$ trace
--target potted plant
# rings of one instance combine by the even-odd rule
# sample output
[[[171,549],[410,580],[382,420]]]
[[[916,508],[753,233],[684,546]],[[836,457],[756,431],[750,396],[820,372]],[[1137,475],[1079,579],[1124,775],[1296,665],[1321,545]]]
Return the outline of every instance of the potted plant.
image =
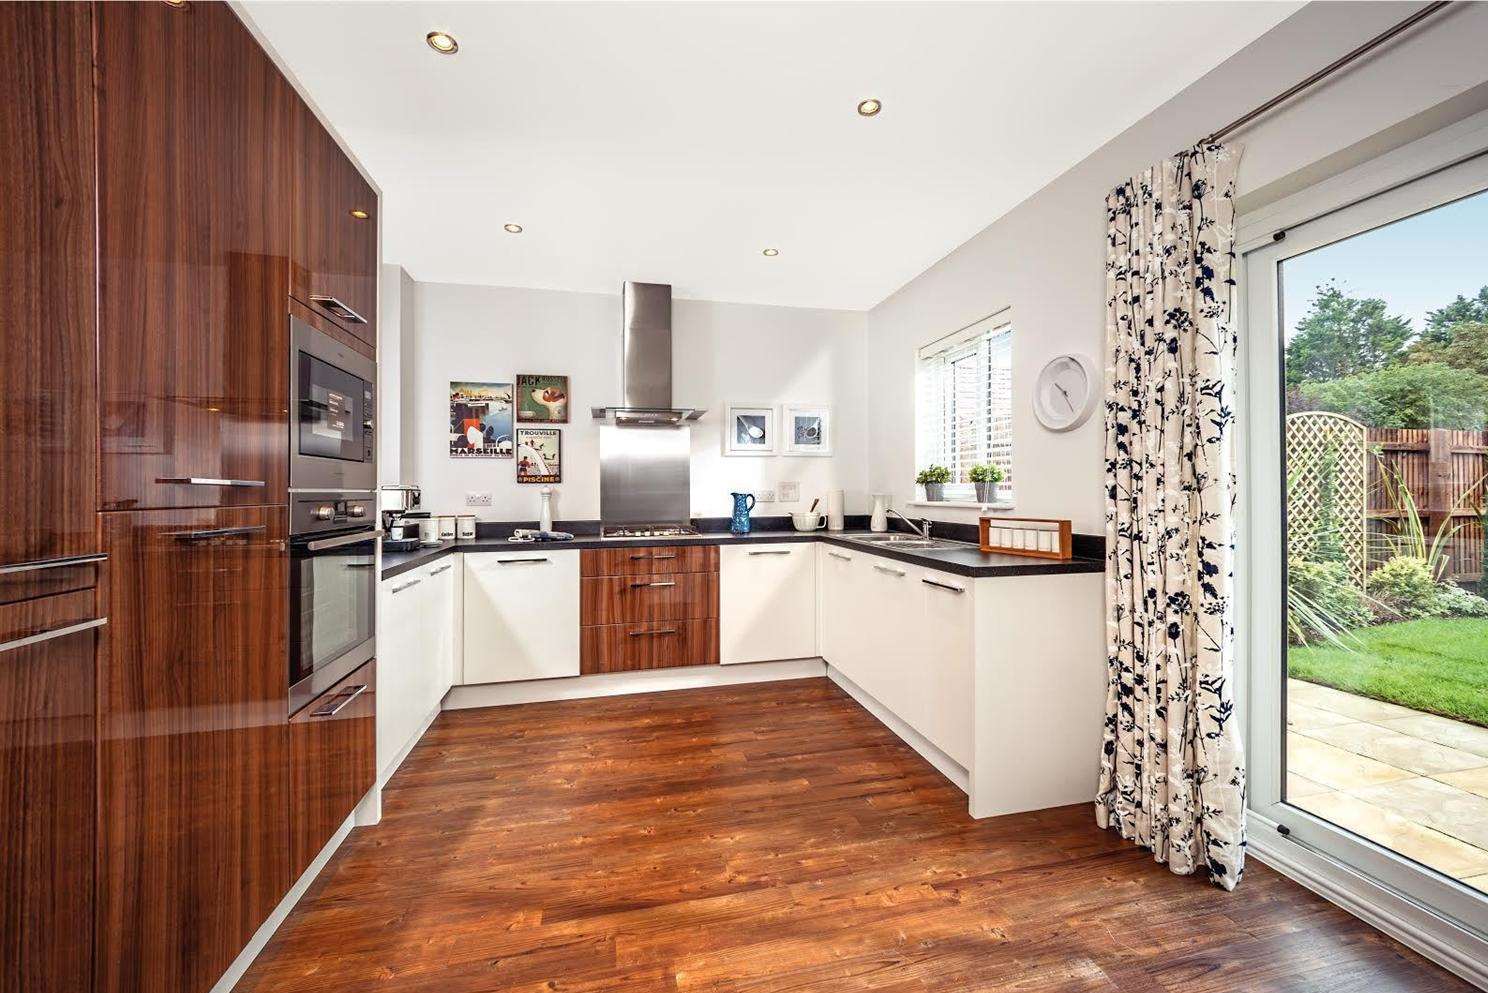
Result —
[[[951,480],[951,474],[948,468],[938,465],[932,465],[919,472],[916,478],[916,482],[924,487],[927,501],[942,501],[944,497],[944,485]]]
[[[970,467],[968,475],[975,488],[977,502],[990,503],[994,501],[996,485],[1004,479],[1003,470],[998,466],[991,464],[978,464]]]

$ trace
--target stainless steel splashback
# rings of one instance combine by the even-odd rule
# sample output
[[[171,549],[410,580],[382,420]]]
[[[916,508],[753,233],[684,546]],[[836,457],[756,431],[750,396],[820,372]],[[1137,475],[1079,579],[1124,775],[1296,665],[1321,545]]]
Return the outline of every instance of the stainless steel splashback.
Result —
[[[601,488],[601,520],[605,526],[645,524],[683,524],[690,520],[690,430],[685,427],[621,427],[607,424],[600,427]]]

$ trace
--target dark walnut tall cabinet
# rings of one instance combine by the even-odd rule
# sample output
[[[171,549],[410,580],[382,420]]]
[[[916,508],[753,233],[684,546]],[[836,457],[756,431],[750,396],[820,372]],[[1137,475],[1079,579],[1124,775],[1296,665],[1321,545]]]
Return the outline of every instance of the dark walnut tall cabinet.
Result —
[[[229,7],[198,3],[0,4],[0,424],[0,495],[9,517],[0,534],[0,976],[0,993],[208,993],[327,839],[372,782],[372,698],[314,749],[301,746],[310,717],[288,713],[288,320],[290,312],[375,356],[377,195]]]

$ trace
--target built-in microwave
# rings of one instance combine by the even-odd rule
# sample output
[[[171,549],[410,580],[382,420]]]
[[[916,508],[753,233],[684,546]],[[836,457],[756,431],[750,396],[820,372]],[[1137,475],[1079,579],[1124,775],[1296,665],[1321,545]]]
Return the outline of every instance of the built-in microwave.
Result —
[[[290,487],[295,491],[372,493],[376,485],[375,426],[375,363],[357,351],[297,319],[291,317],[290,396]]]

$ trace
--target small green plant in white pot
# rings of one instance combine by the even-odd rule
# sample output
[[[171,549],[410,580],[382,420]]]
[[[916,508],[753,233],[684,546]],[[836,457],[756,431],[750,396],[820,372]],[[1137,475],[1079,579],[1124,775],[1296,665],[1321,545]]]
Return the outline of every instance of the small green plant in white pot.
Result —
[[[940,465],[931,465],[919,472],[916,478],[916,482],[924,487],[927,501],[944,501],[944,487],[951,479],[950,469]]]
[[[977,501],[981,503],[992,503],[995,499],[996,485],[1005,479],[1003,470],[998,465],[988,464],[978,464],[970,467],[968,474],[970,481],[974,484]]]

